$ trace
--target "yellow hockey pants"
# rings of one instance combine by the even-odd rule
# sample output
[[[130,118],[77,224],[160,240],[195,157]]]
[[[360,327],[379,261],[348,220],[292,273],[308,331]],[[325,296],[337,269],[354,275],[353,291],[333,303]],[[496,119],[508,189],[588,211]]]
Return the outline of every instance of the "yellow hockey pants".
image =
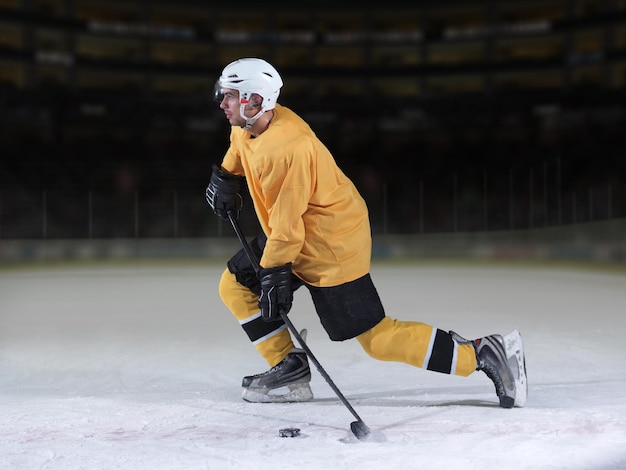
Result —
[[[476,359],[474,349],[470,344],[459,344],[451,340],[450,335],[429,325],[418,322],[396,320],[386,317],[374,327],[356,338],[368,355],[382,361],[393,361],[406,363],[417,367],[444,373],[466,376],[476,370]],[[262,320],[258,303],[258,297],[250,290],[237,282],[235,277],[227,268],[222,275],[219,286],[219,293],[223,302],[236,318],[258,351],[266,360],[271,367],[279,363],[294,347],[289,331],[283,322],[266,322]]]

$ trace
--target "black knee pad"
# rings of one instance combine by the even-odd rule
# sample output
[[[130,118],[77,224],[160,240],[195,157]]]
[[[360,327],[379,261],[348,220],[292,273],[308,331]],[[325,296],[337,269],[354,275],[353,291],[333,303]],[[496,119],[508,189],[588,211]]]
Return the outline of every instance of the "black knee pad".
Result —
[[[237,282],[249,289],[259,297],[261,294],[261,288],[259,279],[243,247],[226,263],[230,272],[235,275]],[[249,242],[251,250],[258,261],[261,259],[267,239],[264,233],[261,233]],[[295,291],[304,284],[297,276],[292,274],[292,290]]]
[[[230,272],[235,275],[237,282],[248,288],[257,295],[261,295],[261,287],[256,273],[243,247],[227,262],[227,266]],[[249,242],[251,250],[257,259],[261,259],[267,239],[264,233],[261,233]]]

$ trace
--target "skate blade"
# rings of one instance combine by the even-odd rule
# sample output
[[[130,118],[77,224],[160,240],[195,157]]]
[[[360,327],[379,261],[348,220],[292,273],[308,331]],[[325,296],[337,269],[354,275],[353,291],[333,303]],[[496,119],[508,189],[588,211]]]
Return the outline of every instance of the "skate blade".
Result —
[[[295,383],[287,386],[272,389],[262,388],[258,389],[250,388],[244,388],[242,392],[242,397],[244,401],[255,403],[280,403],[303,402],[310,401],[314,398],[309,383]]]
[[[525,357],[522,337],[518,330],[514,330],[503,337],[504,345],[509,366],[514,375],[515,383],[515,390],[514,407],[524,407],[527,399],[527,388],[528,388],[526,372]]]

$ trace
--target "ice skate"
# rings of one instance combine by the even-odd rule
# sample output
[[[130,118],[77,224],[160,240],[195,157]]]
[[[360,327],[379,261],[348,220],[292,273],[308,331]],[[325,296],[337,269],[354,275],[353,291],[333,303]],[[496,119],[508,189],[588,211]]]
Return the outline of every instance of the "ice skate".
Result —
[[[505,336],[497,335],[491,335],[471,341],[466,340],[454,332],[449,332],[458,343],[469,343],[473,345],[476,353],[477,369],[483,371],[494,383],[501,407],[505,408],[520,407],[525,406],[527,395],[527,382],[525,360],[522,338],[519,331],[515,330]]]
[[[256,403],[295,402],[309,401],[313,399],[313,394],[310,387],[311,373],[305,352],[299,349],[295,349],[279,363],[264,373],[244,377],[242,383],[243,390],[242,397],[245,401]]]

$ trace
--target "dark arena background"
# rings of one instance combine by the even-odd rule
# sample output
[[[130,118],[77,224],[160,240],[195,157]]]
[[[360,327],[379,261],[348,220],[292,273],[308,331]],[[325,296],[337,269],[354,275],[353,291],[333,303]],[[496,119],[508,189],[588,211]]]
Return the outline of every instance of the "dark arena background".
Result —
[[[626,292],[626,0],[249,1],[179,0],[0,0],[0,470],[75,470],[337,469],[626,470],[626,375],[624,348]],[[242,378],[268,369],[219,294],[226,262],[242,247],[229,222],[216,217],[204,198],[213,163],[220,163],[229,144],[229,122],[212,98],[215,81],[228,63],[241,57],[260,57],[275,65],[285,82],[279,100],[307,120],[367,201],[373,234],[371,275],[388,318],[422,323],[472,339],[519,330],[523,337],[529,396],[526,407],[501,410],[492,381],[481,371],[466,377],[433,373],[398,362],[373,360],[356,341],[330,341],[307,288],[297,290],[289,316],[329,376],[372,431],[372,441],[361,443],[350,429],[355,418],[319,371],[312,368],[312,402],[252,404],[242,399]],[[259,231],[249,194],[245,194],[240,226],[248,241]],[[301,435],[284,439],[280,430],[298,428]]]
[[[366,6],[361,2],[236,2],[111,0],[0,0],[0,240],[5,258],[28,256],[9,253],[13,241],[233,238],[232,232],[209,209],[203,197],[212,164],[220,161],[228,143],[228,124],[211,95],[216,78],[227,63],[239,57],[262,57],[277,67],[286,82],[279,101],[305,117],[368,201],[375,240],[397,235],[488,237],[508,233],[519,241],[531,236],[557,241],[574,232],[609,244],[602,256],[623,261],[625,251],[621,236],[626,210],[626,113],[626,0],[451,1],[379,2]],[[241,220],[246,228],[256,224],[249,200]]]

